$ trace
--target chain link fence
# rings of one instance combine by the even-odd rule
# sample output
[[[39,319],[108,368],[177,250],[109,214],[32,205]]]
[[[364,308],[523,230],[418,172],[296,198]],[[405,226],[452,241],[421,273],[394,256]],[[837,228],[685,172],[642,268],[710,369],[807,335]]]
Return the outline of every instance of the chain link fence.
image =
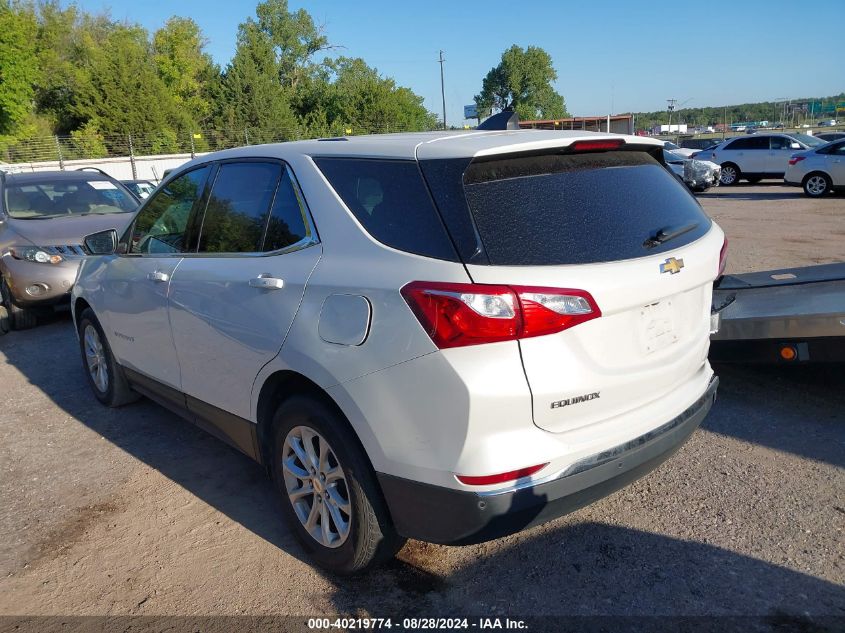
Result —
[[[191,154],[214,151],[248,145],[299,140],[316,137],[416,131],[424,131],[432,129],[394,123],[355,122],[325,130],[326,134],[316,134],[302,128],[277,129],[270,131],[250,128],[223,130],[201,130],[174,132],[110,134],[91,133],[83,129],[66,136],[45,136],[0,142],[0,161],[11,164],[56,161],[61,165],[65,161],[83,159],[94,159],[116,157],[135,157],[172,154]]]

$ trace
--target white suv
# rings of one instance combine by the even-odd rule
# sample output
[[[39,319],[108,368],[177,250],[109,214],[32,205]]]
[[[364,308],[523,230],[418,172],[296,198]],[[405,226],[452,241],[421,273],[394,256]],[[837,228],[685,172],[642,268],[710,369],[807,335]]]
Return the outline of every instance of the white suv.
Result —
[[[712,283],[724,265],[724,235],[662,163],[662,143],[638,137],[528,130],[503,132],[429,133],[330,139],[249,147],[207,155],[180,168],[145,202],[125,236],[108,231],[86,237],[87,257],[73,291],[73,308],[86,372],[98,400],[115,407],[141,393],[190,419],[266,466],[281,494],[286,515],[305,549],[324,567],[349,574],[392,555],[406,538],[461,545],[500,537],[584,506],[652,470],[682,444],[704,418],[715,398],[717,381],[707,361]]]
[[[806,134],[765,134],[755,133],[729,140],[710,150],[702,151],[696,155],[696,159],[714,162],[721,166],[720,184],[728,186],[735,185],[743,178],[753,184],[767,178],[779,179],[783,178],[790,158],[795,152],[822,145],[824,142]]]

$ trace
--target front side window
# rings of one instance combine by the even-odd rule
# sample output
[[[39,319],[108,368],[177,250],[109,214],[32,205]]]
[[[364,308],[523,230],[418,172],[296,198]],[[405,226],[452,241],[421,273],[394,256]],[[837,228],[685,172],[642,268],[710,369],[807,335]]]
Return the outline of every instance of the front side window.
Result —
[[[222,163],[212,188],[202,225],[199,248],[200,253],[244,253],[261,251],[269,210],[282,175],[282,167],[279,163],[245,162],[241,163]]]
[[[135,254],[157,254],[180,253],[193,249],[188,235],[191,213],[197,201],[202,195],[211,167],[205,166],[182,175],[169,182],[153,196],[139,214],[133,226],[129,252]]]

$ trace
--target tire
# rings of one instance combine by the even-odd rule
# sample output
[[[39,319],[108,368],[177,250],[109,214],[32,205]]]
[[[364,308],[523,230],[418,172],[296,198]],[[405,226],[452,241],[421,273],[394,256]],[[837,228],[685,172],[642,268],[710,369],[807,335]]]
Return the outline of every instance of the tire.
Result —
[[[14,304],[11,298],[11,292],[5,280],[3,278],[0,282],[0,297],[2,297],[2,302],[8,313],[8,319],[11,329],[16,330],[20,330],[31,329],[37,325],[37,318],[34,310],[21,308]]]
[[[96,398],[103,404],[109,407],[118,407],[137,400],[140,396],[129,388],[122,368],[116,361],[101,327],[93,311],[89,307],[80,314],[78,327],[80,348],[83,366],[89,384]]]
[[[361,572],[394,556],[405,541],[396,534],[373,470],[360,443],[339,413],[317,398],[296,395],[286,400],[279,406],[274,417],[271,473],[274,483],[282,498],[282,506],[286,521],[305,550],[319,566],[338,574],[349,575]]]
[[[9,332],[11,327],[8,312],[4,306],[0,305],[0,336],[7,334]]]
[[[741,171],[738,166],[732,163],[726,163],[721,166],[722,170],[720,176],[720,184],[726,186],[733,186],[739,183],[741,175]]]
[[[825,196],[831,191],[832,183],[829,177],[825,174],[818,172],[814,172],[807,175],[803,180],[802,185],[805,195],[812,198],[820,198]]]

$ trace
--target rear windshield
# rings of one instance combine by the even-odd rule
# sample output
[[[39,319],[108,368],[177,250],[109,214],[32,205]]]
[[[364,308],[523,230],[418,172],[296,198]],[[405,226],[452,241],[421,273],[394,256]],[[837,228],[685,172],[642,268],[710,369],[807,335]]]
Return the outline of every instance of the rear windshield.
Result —
[[[698,239],[709,230],[710,222],[698,203],[682,184],[649,154],[639,151],[609,151],[600,153],[539,155],[489,160],[471,163],[464,175],[465,197],[491,265],[551,265],[596,263],[637,258],[677,248]],[[654,240],[662,230],[662,236],[676,235],[668,240]]]
[[[138,205],[137,201],[123,189],[108,180],[45,180],[43,181],[30,180],[19,184],[9,183],[5,189],[5,208],[11,217],[17,219],[43,219],[55,217],[116,214],[135,211]]]

